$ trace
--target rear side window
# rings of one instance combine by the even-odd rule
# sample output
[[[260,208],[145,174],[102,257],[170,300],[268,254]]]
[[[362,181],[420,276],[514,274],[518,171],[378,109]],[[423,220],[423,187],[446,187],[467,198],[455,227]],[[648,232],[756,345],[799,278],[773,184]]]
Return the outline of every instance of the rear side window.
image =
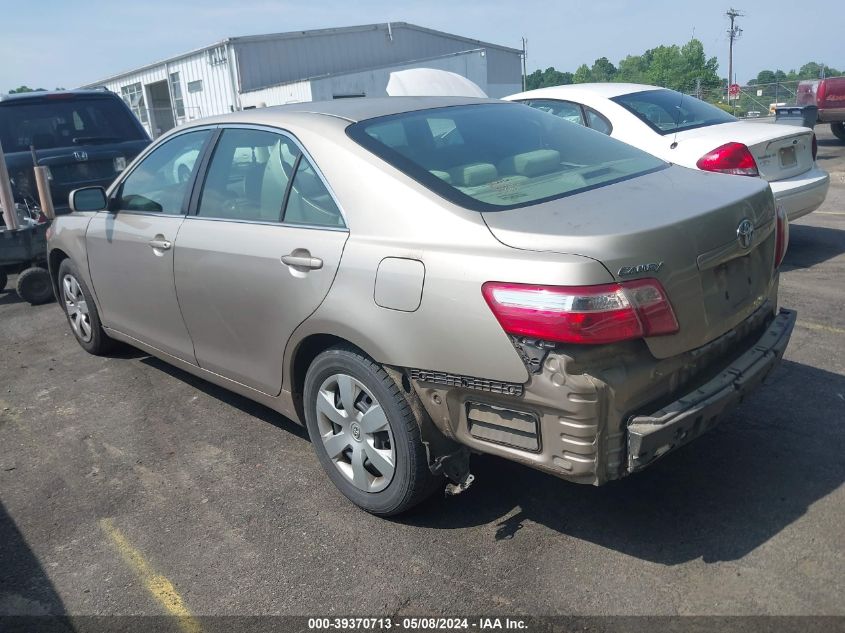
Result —
[[[284,223],[289,224],[295,224],[324,227],[343,227],[344,223],[341,213],[325,185],[306,157],[302,156],[299,161],[289,194],[284,214]]]
[[[522,105],[510,103],[492,103],[439,108],[405,113],[363,121],[349,126],[346,131],[352,139],[433,191],[455,203],[474,210],[487,211],[521,207],[602,186],[664,168],[666,163],[649,154],[590,129]],[[452,130],[446,133],[454,140],[447,145],[435,131]]]
[[[29,151],[31,144],[37,149],[48,149],[95,143],[109,143],[146,139],[144,133],[140,130],[131,113],[115,98],[78,98],[71,96],[59,96],[40,99],[36,101],[23,100],[19,102],[12,100],[0,105],[0,140],[6,153]]]
[[[584,124],[580,105],[567,101],[545,99],[541,100],[532,100],[525,103],[541,111],[552,114],[570,122],[582,125]]]
[[[609,120],[595,110],[585,106],[586,117],[588,126],[593,129],[607,135],[610,135],[612,131],[612,126]]]
[[[612,98],[612,100],[627,109],[657,132],[663,135],[706,126],[735,121],[735,117],[714,106],[693,97],[665,89],[656,89],[623,95]]]
[[[216,146],[204,184],[197,213],[201,217],[208,217],[249,221],[280,222],[285,195],[300,153],[296,145],[289,138],[268,131],[245,129],[225,129]]]

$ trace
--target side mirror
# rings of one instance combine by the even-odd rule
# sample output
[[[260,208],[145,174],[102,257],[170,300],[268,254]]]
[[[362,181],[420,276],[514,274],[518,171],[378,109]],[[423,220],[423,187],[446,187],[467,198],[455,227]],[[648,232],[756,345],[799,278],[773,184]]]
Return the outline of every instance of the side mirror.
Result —
[[[86,212],[103,211],[108,209],[108,201],[104,187],[95,186],[77,189],[70,192],[69,199],[69,204],[72,211]]]

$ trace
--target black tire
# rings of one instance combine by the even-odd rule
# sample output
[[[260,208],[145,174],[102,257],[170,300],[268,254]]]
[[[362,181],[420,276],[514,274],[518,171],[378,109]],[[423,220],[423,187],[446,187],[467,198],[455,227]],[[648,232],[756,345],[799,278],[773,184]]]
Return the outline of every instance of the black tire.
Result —
[[[307,429],[316,453],[323,468],[337,488],[352,502],[369,513],[380,516],[392,516],[408,510],[428,497],[445,480],[432,474],[428,466],[426,450],[421,440],[420,428],[408,403],[396,383],[381,366],[353,347],[339,346],[327,350],[316,357],[307,371],[304,389],[304,404]],[[317,399],[324,382],[339,374],[350,376],[362,384],[382,407],[389,426],[394,454],[394,468],[390,482],[380,491],[368,492],[357,487],[342,473],[325,448],[318,425]],[[366,394],[359,392],[359,397],[364,396],[366,401]]]
[[[830,123],[831,131],[840,141],[845,142],[845,122]]]
[[[64,259],[61,264],[58,273],[59,302],[66,315],[71,330],[81,347],[93,355],[106,355],[115,348],[116,342],[107,335],[102,328],[97,309],[91,293],[76,266],[70,259]],[[86,337],[78,333],[71,318],[71,308],[66,296],[64,287],[65,279],[70,276],[75,280],[84,299],[86,304],[88,321],[90,326],[90,338],[86,341]]]
[[[6,272],[2,269],[0,269],[0,292],[2,292],[5,288],[8,281],[8,277]]]
[[[28,302],[32,305],[40,305],[51,301],[54,297],[49,273],[46,269],[38,267],[31,267],[26,269],[18,276],[16,284],[16,291],[20,298]]]

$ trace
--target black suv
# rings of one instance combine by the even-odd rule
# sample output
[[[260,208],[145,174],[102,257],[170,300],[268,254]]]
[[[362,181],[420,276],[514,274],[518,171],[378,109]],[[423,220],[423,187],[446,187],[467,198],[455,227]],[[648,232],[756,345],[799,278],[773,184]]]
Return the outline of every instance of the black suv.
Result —
[[[33,155],[38,165],[49,167],[53,200],[57,213],[69,213],[68,194],[72,189],[94,185],[107,187],[114,179],[150,142],[148,134],[123,101],[116,94],[103,90],[74,90],[51,92],[35,92],[0,96],[0,137],[17,202],[32,204],[38,200],[33,171]]]

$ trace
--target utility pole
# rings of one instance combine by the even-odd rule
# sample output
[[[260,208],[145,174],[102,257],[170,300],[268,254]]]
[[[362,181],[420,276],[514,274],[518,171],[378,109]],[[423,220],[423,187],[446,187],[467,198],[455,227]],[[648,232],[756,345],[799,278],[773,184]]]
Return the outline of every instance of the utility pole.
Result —
[[[525,91],[526,89],[527,74],[526,53],[526,48],[527,40],[523,35],[522,40],[522,90]]]
[[[736,18],[744,15],[742,12],[732,8],[727,11],[726,15],[730,20],[730,29],[728,30],[729,42],[729,62],[728,85],[728,101],[730,102],[732,98],[730,92],[730,87],[734,80],[733,69],[733,47],[734,41],[740,37],[742,33],[742,29],[737,25],[735,23]]]

